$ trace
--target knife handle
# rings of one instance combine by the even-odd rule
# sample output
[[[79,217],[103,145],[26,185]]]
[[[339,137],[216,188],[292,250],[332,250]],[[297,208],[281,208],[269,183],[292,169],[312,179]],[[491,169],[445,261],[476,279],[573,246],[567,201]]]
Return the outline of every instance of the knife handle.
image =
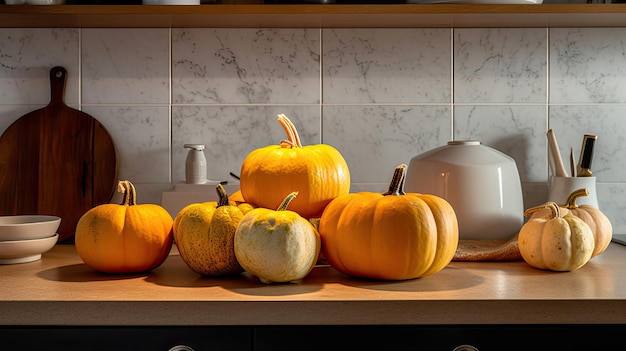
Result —
[[[579,163],[577,169],[577,175],[580,177],[588,177],[592,176],[591,166],[593,158],[594,148],[597,137],[596,135],[589,135],[585,134],[583,140],[581,151],[581,155],[579,159]]]

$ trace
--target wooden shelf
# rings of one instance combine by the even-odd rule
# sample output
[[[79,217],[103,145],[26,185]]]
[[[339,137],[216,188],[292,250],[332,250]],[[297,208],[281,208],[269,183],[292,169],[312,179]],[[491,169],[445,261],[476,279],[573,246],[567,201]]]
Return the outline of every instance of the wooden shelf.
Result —
[[[227,27],[232,28],[395,28],[510,27],[626,27],[626,4],[543,4],[537,5],[435,4],[356,5],[324,4],[300,5],[240,4],[207,4],[198,6],[120,5],[65,5],[47,6],[25,5],[0,5],[0,27],[5,28],[172,28],[194,27],[209,28]]]

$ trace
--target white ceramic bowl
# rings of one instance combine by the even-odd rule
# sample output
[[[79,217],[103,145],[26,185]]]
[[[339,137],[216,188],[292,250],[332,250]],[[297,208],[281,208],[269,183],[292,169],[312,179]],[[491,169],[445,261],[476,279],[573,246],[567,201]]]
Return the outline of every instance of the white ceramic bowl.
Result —
[[[15,216],[0,216],[0,241],[6,241],[27,240],[48,238],[56,234],[61,222],[61,218],[56,216],[42,215],[17,215]]]
[[[31,262],[41,259],[42,254],[52,249],[57,242],[59,237],[58,233],[52,236],[41,239],[26,240],[4,241],[0,242],[0,264],[13,264]]]
[[[477,141],[453,141],[444,146],[426,152],[411,159],[405,181],[405,192],[411,192],[437,195],[448,201],[455,211],[459,225],[459,239],[478,240],[508,239],[517,234],[524,221],[523,213],[524,209],[521,183],[516,163],[512,158],[497,150],[484,145]]]

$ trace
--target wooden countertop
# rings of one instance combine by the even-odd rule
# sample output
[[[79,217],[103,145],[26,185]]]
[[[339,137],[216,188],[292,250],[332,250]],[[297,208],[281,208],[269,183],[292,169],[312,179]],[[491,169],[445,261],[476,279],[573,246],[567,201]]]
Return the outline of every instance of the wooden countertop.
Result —
[[[108,275],[97,273],[83,263],[72,245],[58,245],[36,262],[0,266],[0,325],[93,325],[148,326],[167,325],[366,325],[404,324],[419,325],[466,324],[626,324],[626,247],[612,243],[606,251],[575,272],[558,273],[533,269],[524,262],[455,262],[432,276],[408,281],[390,282],[365,280],[347,277],[329,266],[318,265],[302,282],[266,285],[246,274],[225,278],[202,277],[189,269],[174,250],[162,266],[149,274],[135,275]]]

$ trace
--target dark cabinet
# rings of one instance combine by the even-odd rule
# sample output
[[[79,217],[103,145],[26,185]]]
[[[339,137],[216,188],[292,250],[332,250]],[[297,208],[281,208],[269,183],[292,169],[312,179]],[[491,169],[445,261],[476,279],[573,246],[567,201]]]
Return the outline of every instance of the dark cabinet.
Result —
[[[124,327],[0,327],[0,339],[5,346],[10,345],[10,351],[30,351],[34,350],[59,351],[252,351],[318,351],[345,350],[374,351],[387,350],[400,351],[405,350],[448,351],[575,350],[605,350],[619,342],[626,331],[626,325],[440,325],[434,326],[375,325],[371,326],[228,326]]]
[[[367,351],[371,350],[416,351],[505,351],[518,350],[522,351],[537,350],[602,350],[611,349],[610,345],[619,344],[621,337],[626,331],[625,325],[484,325],[478,326],[456,325],[426,326],[383,325],[377,326],[279,326],[254,327],[254,351],[294,351],[351,350]]]
[[[214,327],[178,326],[176,327],[6,327],[0,328],[0,339],[4,346],[0,348],[13,351],[32,351],[36,350],[49,351],[190,351],[252,351],[252,332],[250,327]]]

